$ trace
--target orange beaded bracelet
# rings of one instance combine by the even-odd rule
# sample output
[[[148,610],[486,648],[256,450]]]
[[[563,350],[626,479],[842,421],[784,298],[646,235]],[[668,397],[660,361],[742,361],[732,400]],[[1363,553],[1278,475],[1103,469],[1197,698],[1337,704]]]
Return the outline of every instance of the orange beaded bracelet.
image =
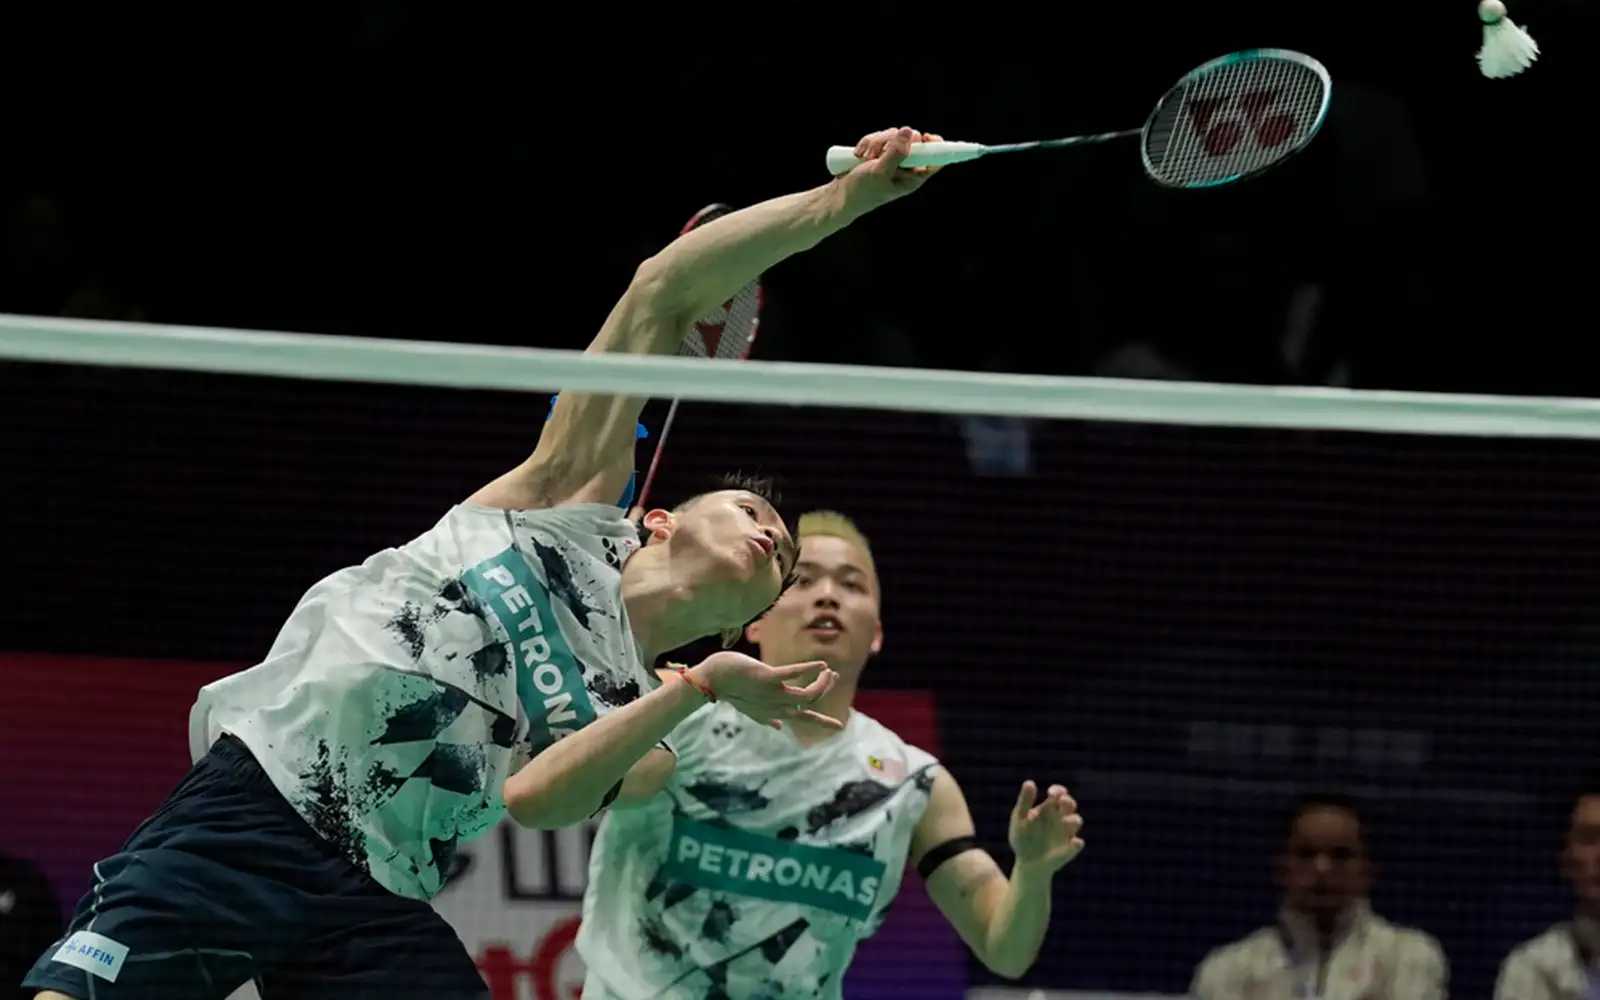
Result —
[[[710,702],[717,702],[717,696],[710,686],[699,681],[690,675],[688,668],[680,664],[669,663],[666,669],[657,669],[657,674],[664,679],[670,675],[675,675],[699,692]]]

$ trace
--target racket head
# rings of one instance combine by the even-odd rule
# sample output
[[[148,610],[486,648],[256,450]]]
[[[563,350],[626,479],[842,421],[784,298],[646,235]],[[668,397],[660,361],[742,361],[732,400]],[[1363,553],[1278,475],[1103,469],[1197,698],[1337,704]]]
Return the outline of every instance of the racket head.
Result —
[[[745,360],[753,349],[765,296],[759,279],[750,282],[721,306],[695,321],[679,348],[678,355],[733,360]],[[729,205],[714,202],[698,211],[683,228],[682,234],[734,210]]]
[[[1141,155],[1147,175],[1165,187],[1187,189],[1215,187],[1252,177],[1281,164],[1307,146],[1325,122],[1331,97],[1331,78],[1318,60],[1297,51],[1267,48],[1234,52],[1209,61],[1184,76],[1158,102],[1141,132]]]

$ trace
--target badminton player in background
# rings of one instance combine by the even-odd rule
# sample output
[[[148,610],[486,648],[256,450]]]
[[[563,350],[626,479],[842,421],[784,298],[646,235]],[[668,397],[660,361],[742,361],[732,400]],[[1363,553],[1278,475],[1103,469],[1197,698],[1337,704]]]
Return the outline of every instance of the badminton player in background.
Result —
[[[644,513],[641,533],[615,505],[632,473],[635,428],[644,398],[563,392],[530,457],[453,508],[430,531],[317,582],[300,600],[262,663],[203,688],[190,718],[193,769],[117,854],[100,861],[63,939],[44,951],[23,983],[51,1000],[222,998],[252,979],[264,998],[477,998],[487,990],[456,934],[427,904],[448,876],[456,844],[491,828],[505,811],[525,825],[551,829],[592,816],[623,791],[625,773],[710,697],[760,725],[840,725],[808,708],[835,680],[823,662],[774,667],[728,650],[660,678],[648,669],[659,655],[703,636],[736,632],[775,600],[795,565],[795,546],[770,497],[746,483]],[[669,354],[698,318],[774,265],[925,183],[930,171],[900,169],[919,133],[901,128],[868,135],[857,147],[867,162],[824,186],[758,204],[693,229],[641,265],[588,351]]]
[[[816,511],[798,521],[800,555],[794,584],[746,633],[765,661],[824,660],[840,679],[816,704],[818,711],[845,721],[842,732],[801,718],[782,733],[752,724],[720,702],[701,709],[668,736],[677,757],[653,749],[653,783],[638,775],[631,803],[606,815],[593,847],[578,945],[588,970],[584,1000],[688,1000],[709,997],[840,997],[842,979],[858,943],[882,924],[908,861],[918,868],[936,905],[982,962],[1000,976],[1020,977],[1034,962],[1049,921],[1053,877],[1082,850],[1081,819],[1066,788],[1023,783],[1008,821],[1014,862],[1008,876],[976,841],[972,817],[959,784],[933,757],[852,706],[861,673],[883,644],[878,576],[868,541],[852,521],[837,512]]]

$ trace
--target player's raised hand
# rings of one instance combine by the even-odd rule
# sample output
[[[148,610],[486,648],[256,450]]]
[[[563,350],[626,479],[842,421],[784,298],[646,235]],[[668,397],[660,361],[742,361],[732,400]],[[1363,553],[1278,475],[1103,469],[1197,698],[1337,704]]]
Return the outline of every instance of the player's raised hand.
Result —
[[[757,722],[780,729],[782,719],[800,717],[837,729],[842,728],[843,722],[812,710],[808,707],[830,690],[838,675],[822,661],[811,661],[776,667],[737,652],[723,651],[711,655],[689,671],[698,686]],[[817,675],[810,683],[802,686],[792,683],[812,674]]]
[[[1026,780],[1022,785],[1010,819],[1009,840],[1017,864],[1037,867],[1052,874],[1074,859],[1084,849],[1084,841],[1077,836],[1083,825],[1083,817],[1077,813],[1077,805],[1063,785],[1051,785],[1043,801],[1035,804],[1038,788],[1032,780]]]
[[[845,190],[847,207],[859,213],[865,213],[914,192],[941,168],[937,167],[904,168],[900,165],[917,142],[943,141],[937,135],[904,127],[874,132],[862,137],[853,152],[864,161],[837,181]]]

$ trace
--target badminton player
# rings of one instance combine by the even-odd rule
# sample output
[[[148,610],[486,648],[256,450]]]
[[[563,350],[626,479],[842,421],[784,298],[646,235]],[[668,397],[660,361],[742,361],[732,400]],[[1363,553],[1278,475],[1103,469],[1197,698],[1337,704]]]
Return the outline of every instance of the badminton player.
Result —
[[[615,505],[629,478],[641,398],[563,392],[530,457],[459,504],[421,536],[321,580],[304,595],[260,664],[202,688],[189,723],[195,767],[119,852],[98,862],[65,936],[42,954],[23,982],[51,1000],[222,998],[251,979],[265,998],[483,997],[485,986],[453,930],[426,904],[448,877],[456,845],[492,827],[506,810],[522,824],[550,829],[594,814],[620,793],[628,769],[710,697],[755,723],[838,725],[808,708],[835,680],[821,663],[773,667],[727,650],[661,678],[646,669],[660,654],[699,637],[737,630],[772,603],[795,564],[795,546],[771,499],[753,484],[712,491],[672,508],[649,510],[637,531]],[[900,128],[868,135],[858,147],[868,162],[825,186],[758,204],[696,228],[641,265],[589,348],[590,352],[667,353],[675,350],[693,320],[777,263],[924,184],[929,172],[898,166],[920,134]]]
[[[973,822],[959,784],[934,758],[851,705],[864,667],[883,645],[878,576],[868,541],[847,517],[820,510],[798,520],[800,556],[794,585],[746,633],[766,661],[822,660],[840,679],[816,704],[817,711],[845,721],[841,731],[800,719],[783,732],[756,726],[722,703],[704,707],[669,735],[677,759],[654,749],[657,795],[607,814],[594,845],[578,943],[588,971],[584,1000],[794,996],[836,999],[857,943],[877,929],[894,897],[908,860],[917,867],[934,902],[980,960],[997,974],[1018,978],[1034,961],[1049,921],[1052,879],[1083,847],[1076,804],[1062,786],[1050,786],[1041,802],[1033,782],[1024,782],[1008,821],[1014,861],[1008,876],[975,840]]]

